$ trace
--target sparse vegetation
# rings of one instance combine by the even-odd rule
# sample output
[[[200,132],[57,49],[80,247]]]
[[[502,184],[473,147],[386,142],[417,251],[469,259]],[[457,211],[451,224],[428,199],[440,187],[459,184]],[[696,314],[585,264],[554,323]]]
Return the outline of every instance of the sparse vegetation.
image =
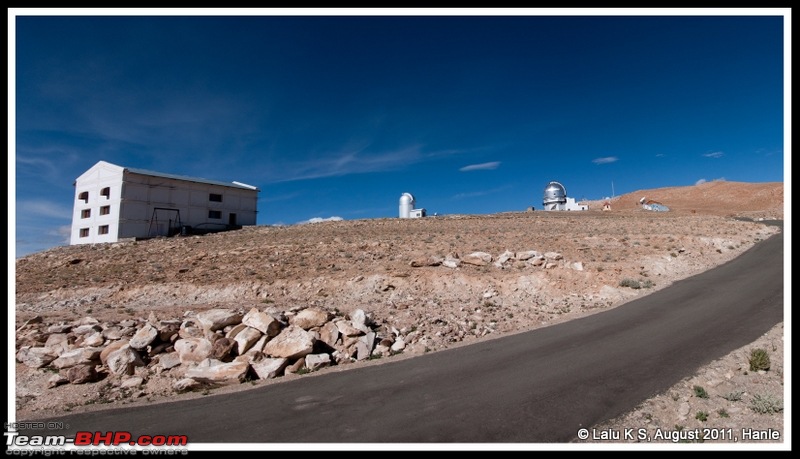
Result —
[[[769,370],[771,365],[770,358],[766,350],[762,348],[757,348],[752,350],[749,359],[749,365],[750,371],[765,371]]]
[[[698,411],[695,416],[695,420],[696,419],[702,422],[703,422],[707,421],[708,417],[708,413],[704,411]]]
[[[705,389],[701,386],[697,385],[693,386],[694,394],[696,397],[705,399],[709,398],[708,394]]]
[[[619,286],[624,287],[628,287],[634,289],[640,289],[642,284],[638,281],[633,279],[627,278],[625,278],[619,282]]]
[[[761,414],[769,414],[781,412],[783,411],[783,400],[770,394],[757,394],[753,396],[749,407],[755,412]]]
[[[735,402],[737,401],[741,401],[744,393],[743,391],[733,391],[726,394],[722,395],[723,398],[729,401]]]

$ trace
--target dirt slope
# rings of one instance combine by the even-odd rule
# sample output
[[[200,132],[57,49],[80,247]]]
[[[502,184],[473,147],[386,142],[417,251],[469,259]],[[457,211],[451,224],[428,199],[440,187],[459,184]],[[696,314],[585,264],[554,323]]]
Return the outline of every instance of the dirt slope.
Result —
[[[668,206],[671,212],[678,214],[695,214],[729,216],[739,216],[755,218],[783,219],[784,189],[782,182],[750,183],[723,181],[712,181],[693,186],[671,187],[635,191],[609,200],[614,211],[638,211],[641,207],[639,203],[641,198],[657,201]],[[591,201],[590,209],[601,209],[604,201]]]
[[[295,311],[312,306],[346,314],[360,307],[385,329],[411,334],[403,358],[493,336],[537,328],[603,311],[725,262],[778,231],[776,227],[729,217],[783,219],[783,183],[742,183],[718,181],[692,186],[637,191],[614,199],[609,212],[594,203],[588,212],[528,212],[401,219],[334,221],[283,227],[259,226],[226,233],[119,243],[59,247],[16,260],[16,326],[39,315],[46,324],[94,319],[101,322],[129,319],[146,320],[151,312],[161,319],[179,319],[192,312],[221,306],[246,311],[253,307]],[[16,404],[18,418],[34,418],[46,413],[98,409],[97,400],[118,405],[159,402],[193,395],[171,393],[168,387],[186,371],[179,366],[162,374],[142,373],[145,383],[135,396],[109,401],[105,395],[114,381],[46,388],[53,370],[29,368],[17,362]],[[749,377],[742,364],[747,348],[718,364],[717,378],[726,381],[725,390],[752,395],[783,386],[783,323],[768,336],[774,367],[757,378]],[[697,423],[685,409],[691,395],[684,386],[646,412],[647,418],[668,426]],[[783,412],[762,414],[747,408],[747,395],[724,422],[783,430]],[[637,204],[642,197],[659,201],[673,209],[669,212],[647,212]],[[481,263],[469,256],[478,251],[489,255],[492,261]],[[458,260],[457,267],[447,267],[442,260]],[[537,257],[524,259],[532,251]]]

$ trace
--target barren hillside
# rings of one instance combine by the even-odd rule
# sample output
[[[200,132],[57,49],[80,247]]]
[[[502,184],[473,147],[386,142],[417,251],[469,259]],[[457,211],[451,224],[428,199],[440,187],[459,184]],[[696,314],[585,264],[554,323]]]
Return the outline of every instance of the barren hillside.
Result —
[[[641,198],[658,201],[669,207],[671,212],[678,214],[693,214],[748,217],[752,218],[783,219],[784,197],[784,184],[779,182],[761,183],[748,183],[724,181],[712,181],[693,186],[670,187],[636,191],[610,199],[614,211],[640,211],[639,202]],[[604,201],[592,201],[590,208],[601,209]]]
[[[776,227],[729,217],[783,219],[783,183],[711,182],[696,186],[637,191],[614,199],[611,211],[563,212],[529,212],[402,219],[335,221],[283,227],[257,226],[227,233],[55,248],[16,260],[17,414],[21,420],[65,411],[97,409],[96,403],[150,403],[193,395],[174,388],[195,365],[184,360],[168,369],[159,364],[180,335],[165,336],[162,343],[141,348],[143,363],[130,374],[117,374],[98,360],[95,381],[74,383],[53,382],[53,366],[26,364],[19,359],[33,348],[44,347],[53,334],[64,335],[59,352],[74,351],[87,339],[71,330],[87,326],[99,334],[92,347],[99,350],[114,346],[148,324],[185,322],[204,310],[223,309],[242,315],[256,309],[291,325],[303,310],[325,311],[332,317],[354,321],[364,311],[376,344],[366,352],[409,356],[543,326],[603,311],[729,260],[780,230]],[[367,358],[363,346],[341,334],[330,338],[331,365],[357,364]],[[641,196],[660,201],[672,208],[671,212],[647,212],[637,205]],[[214,339],[239,332],[234,325],[211,333]],[[782,415],[757,422],[782,428]],[[290,358],[295,372],[310,363]],[[129,335],[109,337],[110,330],[129,329]],[[319,340],[324,334],[319,327],[306,330]],[[769,376],[783,382],[774,367]],[[665,407],[664,416],[674,415],[672,407]],[[751,416],[736,422],[754,422]]]

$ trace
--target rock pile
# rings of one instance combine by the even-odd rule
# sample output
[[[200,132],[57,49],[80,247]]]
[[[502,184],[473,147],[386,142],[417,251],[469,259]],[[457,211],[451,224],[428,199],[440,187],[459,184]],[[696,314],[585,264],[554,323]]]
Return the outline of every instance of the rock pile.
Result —
[[[471,253],[462,258],[456,253],[451,253],[443,258],[435,255],[425,258],[414,259],[410,263],[410,267],[442,266],[450,268],[458,268],[463,265],[482,266],[492,265],[501,269],[505,269],[511,266],[521,269],[528,267],[542,267],[548,269],[558,266],[557,261],[565,259],[560,253],[551,251],[543,254],[535,250],[529,250],[518,252],[506,250],[497,257],[493,257],[490,253],[479,251]],[[569,266],[582,271],[582,262],[576,262]]]
[[[60,385],[92,383],[110,377],[117,381],[120,388],[137,388],[150,378],[159,377],[173,378],[172,388],[177,392],[205,387],[240,383],[248,380],[277,378],[288,372],[299,373],[315,371],[328,366],[348,363],[403,352],[406,340],[414,339],[414,334],[383,326],[362,309],[357,309],[346,315],[316,307],[309,307],[292,311],[279,311],[274,308],[261,309],[254,307],[246,312],[225,308],[215,308],[197,313],[189,311],[180,319],[158,319],[152,312],[147,320],[133,319],[102,323],[89,316],[73,322],[47,325],[38,317],[29,320],[17,330],[17,361],[31,368],[47,368],[54,372],[47,383],[50,388]]]

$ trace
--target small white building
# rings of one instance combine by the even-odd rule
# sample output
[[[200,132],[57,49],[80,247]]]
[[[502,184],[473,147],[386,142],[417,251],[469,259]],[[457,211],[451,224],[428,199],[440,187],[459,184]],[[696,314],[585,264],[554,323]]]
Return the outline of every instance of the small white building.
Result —
[[[399,202],[399,218],[421,218],[426,216],[426,210],[423,208],[415,208],[415,204],[416,202],[414,196],[411,194],[406,192],[401,195]]]
[[[575,199],[567,196],[565,187],[560,183],[552,180],[546,187],[544,191],[543,204],[543,209],[547,211],[583,211],[588,210],[588,205],[577,203]]]
[[[70,244],[115,242],[127,238],[142,239],[160,236],[221,231],[256,224],[258,194],[260,190],[256,187],[237,182],[230,183],[118,166],[104,161],[100,161],[75,180],[75,195]]]

